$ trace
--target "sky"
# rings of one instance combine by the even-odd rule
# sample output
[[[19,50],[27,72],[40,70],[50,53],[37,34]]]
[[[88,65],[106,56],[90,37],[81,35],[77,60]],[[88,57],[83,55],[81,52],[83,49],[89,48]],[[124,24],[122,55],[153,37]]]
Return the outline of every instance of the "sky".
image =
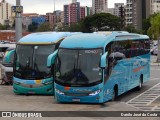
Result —
[[[21,0],[21,3],[24,8],[24,13],[35,13],[44,14],[48,12],[53,12],[54,10],[54,0]],[[72,0],[55,0],[56,5],[55,9],[58,10],[63,10],[63,6],[64,4],[68,4],[71,3]],[[114,3],[126,3],[126,0],[108,0],[108,6],[109,8],[113,8],[114,7]],[[81,6],[87,6],[91,7],[92,5],[92,0],[76,0],[81,3]],[[5,0],[8,2],[14,5],[16,4],[16,0]]]

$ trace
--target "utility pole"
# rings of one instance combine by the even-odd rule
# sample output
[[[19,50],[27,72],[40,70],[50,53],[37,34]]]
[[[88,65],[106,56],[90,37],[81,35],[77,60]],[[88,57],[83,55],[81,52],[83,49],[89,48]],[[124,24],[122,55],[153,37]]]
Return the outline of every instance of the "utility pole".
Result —
[[[158,51],[157,62],[160,63],[160,38],[159,36],[158,43]],[[159,65],[159,64],[158,63],[158,65]]]
[[[124,7],[121,5],[120,9],[119,7],[120,11],[121,23],[121,30],[123,30],[124,26]]]
[[[21,14],[23,10],[22,6],[21,5],[21,0],[16,0],[16,5],[15,9],[16,7],[15,14],[16,14],[15,23],[16,37],[16,44],[22,37],[22,15]],[[22,10],[18,10],[17,8],[19,8],[17,7],[22,8]]]
[[[55,10],[55,0],[54,1],[54,12]]]
[[[54,1],[54,30],[56,30],[56,13],[55,4],[55,0]]]

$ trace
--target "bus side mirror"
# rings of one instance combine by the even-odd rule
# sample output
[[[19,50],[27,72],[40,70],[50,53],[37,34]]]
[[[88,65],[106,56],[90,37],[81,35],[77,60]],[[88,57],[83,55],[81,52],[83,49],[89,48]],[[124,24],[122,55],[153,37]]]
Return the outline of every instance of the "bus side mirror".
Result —
[[[6,52],[4,57],[3,62],[7,64],[11,63],[11,59],[13,59],[11,57],[14,53],[15,55],[15,50],[10,50],[12,51]]]
[[[107,66],[107,62],[106,57],[107,59],[108,52],[104,53],[101,57],[101,61],[100,66],[102,68],[106,68]]]
[[[55,62],[55,58],[57,57],[58,51],[57,49],[56,51],[48,56],[47,63],[47,67],[51,67],[53,63],[54,65]]]

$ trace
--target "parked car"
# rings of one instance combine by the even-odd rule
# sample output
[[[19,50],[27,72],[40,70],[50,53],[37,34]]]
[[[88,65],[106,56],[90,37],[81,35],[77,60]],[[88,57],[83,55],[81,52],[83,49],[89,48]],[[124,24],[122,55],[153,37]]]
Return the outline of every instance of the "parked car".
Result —
[[[155,46],[151,48],[150,51],[152,55],[155,55],[154,52],[157,48],[158,50],[158,46]]]
[[[158,41],[153,41],[153,45],[156,46],[158,45]]]
[[[153,55],[158,55],[158,46],[155,50],[154,48]]]

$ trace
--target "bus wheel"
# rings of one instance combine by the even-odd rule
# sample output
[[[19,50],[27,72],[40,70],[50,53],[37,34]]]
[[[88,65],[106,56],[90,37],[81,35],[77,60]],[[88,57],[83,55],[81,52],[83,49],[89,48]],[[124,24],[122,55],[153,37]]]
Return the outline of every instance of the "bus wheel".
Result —
[[[137,90],[141,90],[143,82],[143,76],[141,74],[139,81],[139,85],[137,86]]]
[[[112,101],[116,101],[117,99],[118,93],[118,89],[115,85],[112,96]]]

